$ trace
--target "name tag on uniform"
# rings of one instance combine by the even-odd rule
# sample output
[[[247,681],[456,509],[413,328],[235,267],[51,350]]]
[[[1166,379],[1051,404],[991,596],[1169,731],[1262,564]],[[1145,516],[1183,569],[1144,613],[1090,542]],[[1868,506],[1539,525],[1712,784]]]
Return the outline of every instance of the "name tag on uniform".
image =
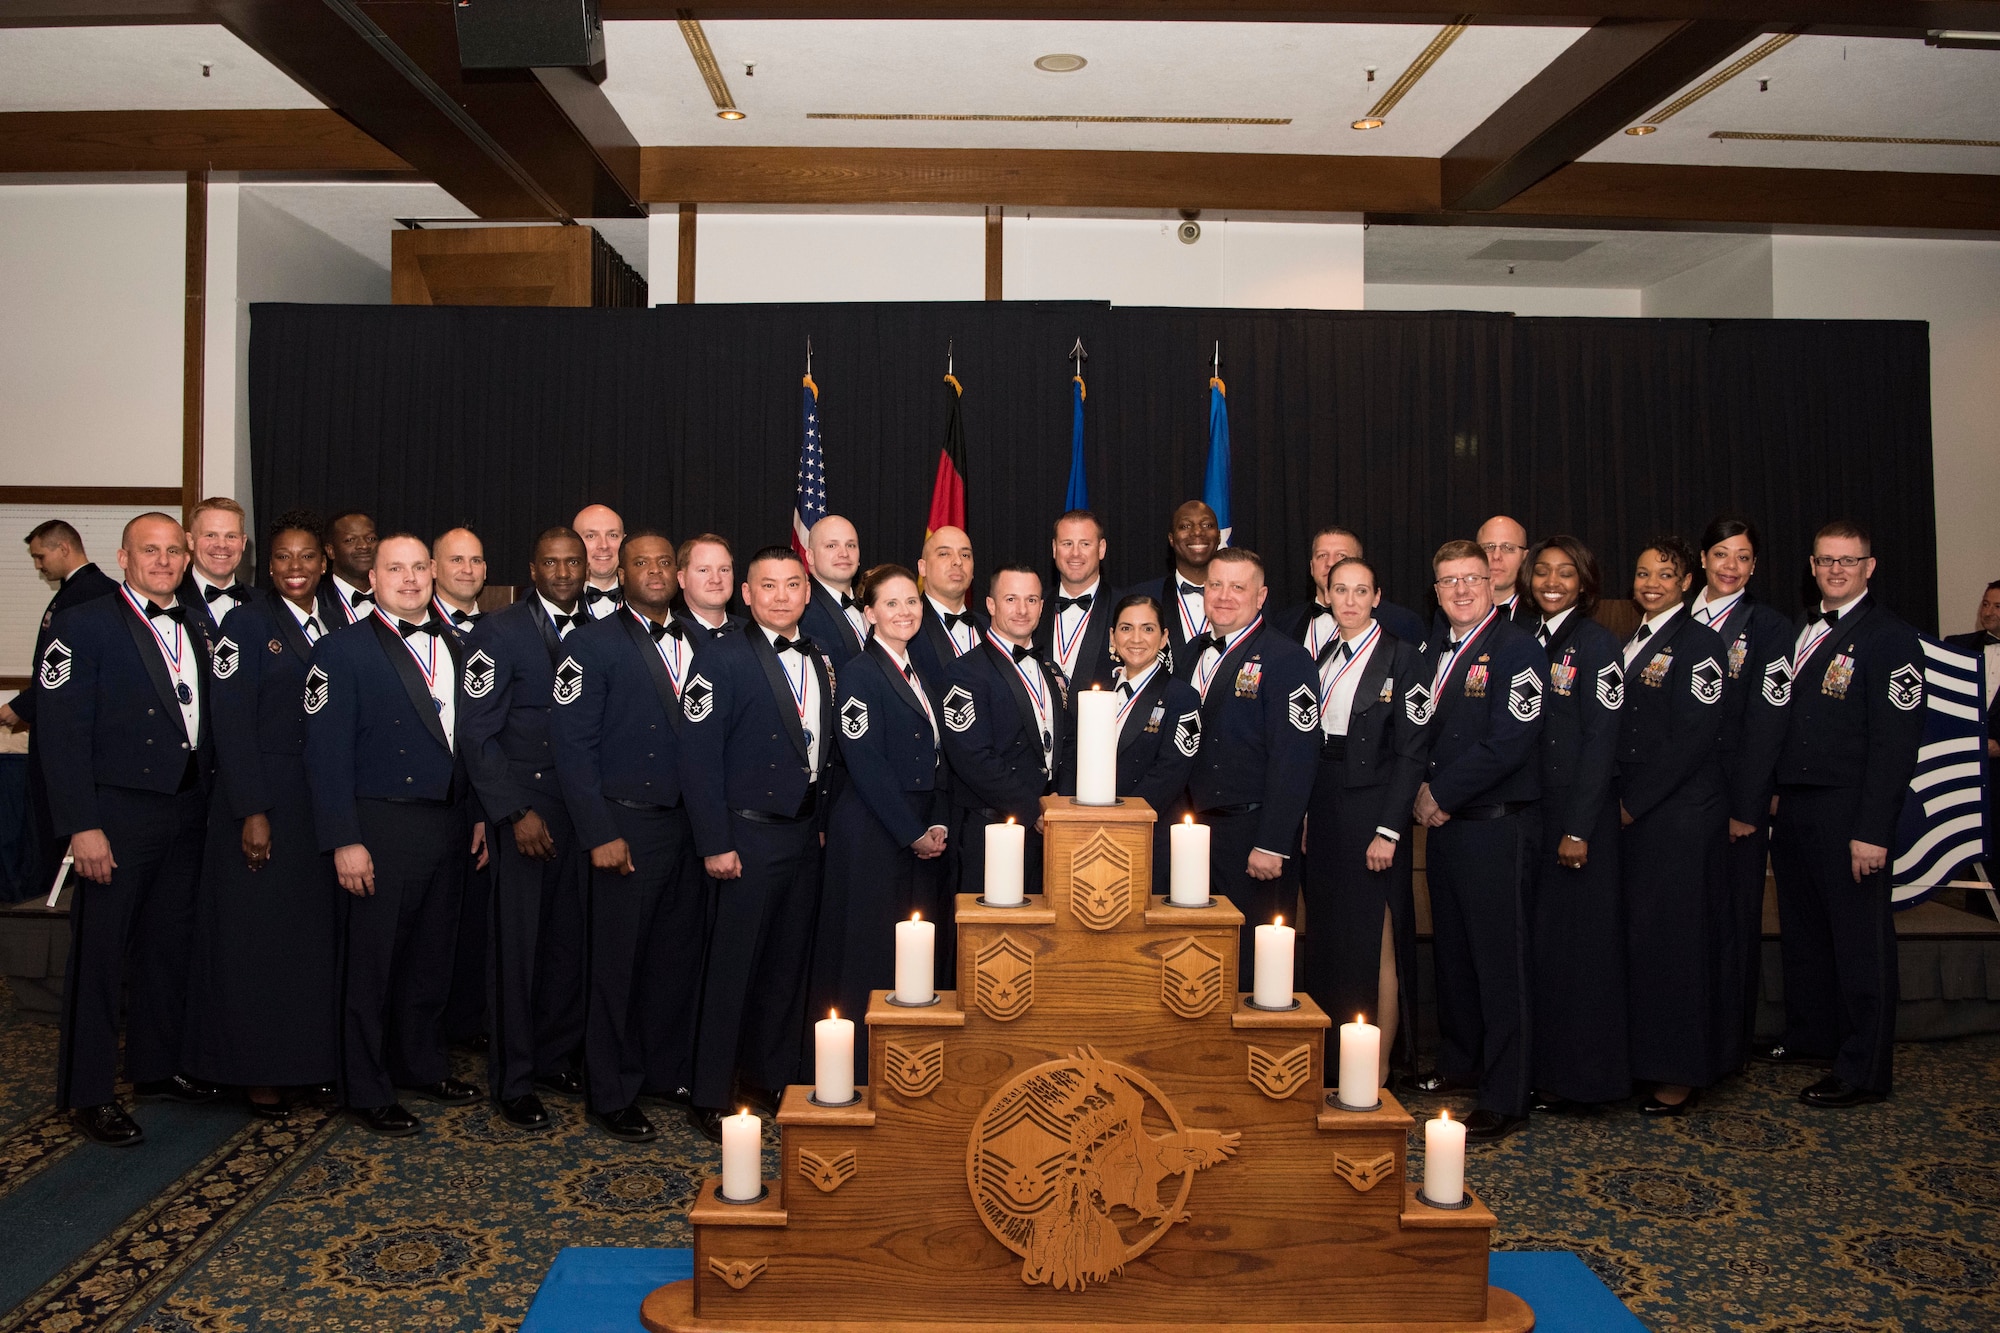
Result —
[[[1738,636],[1728,648],[1728,674],[1731,679],[1738,678],[1748,655],[1747,634]]]
[[[1642,672],[1641,683],[1647,687],[1658,688],[1662,687],[1671,668],[1672,662],[1672,652],[1662,652],[1654,655]]]
[[[1570,657],[1566,655],[1563,660],[1553,665],[1550,671],[1550,679],[1551,687],[1555,693],[1566,697],[1572,694],[1577,672]]]
[[[1153,708],[1143,729],[1147,733],[1157,733],[1163,719],[1164,711],[1164,703],[1156,703]]]
[[[1482,664],[1476,664],[1468,668],[1464,683],[1463,697],[1472,698],[1485,698],[1489,677],[1489,668]]]
[[[1234,690],[1236,697],[1253,700],[1257,698],[1261,682],[1261,663],[1253,661],[1244,664],[1240,669],[1234,684]]]
[[[1837,699],[1844,699],[1850,686],[1854,668],[1853,658],[1845,654],[1837,654],[1830,663],[1823,679],[1821,689],[1824,694]]]

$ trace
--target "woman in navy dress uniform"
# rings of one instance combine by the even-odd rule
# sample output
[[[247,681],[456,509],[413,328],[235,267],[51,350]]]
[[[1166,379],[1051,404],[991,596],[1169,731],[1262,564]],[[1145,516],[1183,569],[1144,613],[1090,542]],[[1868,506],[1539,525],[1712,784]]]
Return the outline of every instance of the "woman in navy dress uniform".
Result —
[[[1418,645],[1396,637],[1373,618],[1381,593],[1373,566],[1356,556],[1336,563],[1326,574],[1326,601],[1334,613],[1335,631],[1318,652],[1320,752],[1305,823],[1305,988],[1337,1024],[1364,1014],[1381,1028],[1379,1081],[1385,1084],[1398,1034],[1405,1036],[1404,1066],[1414,1065],[1416,945],[1410,837],[1412,807],[1428,758],[1428,712],[1410,692],[1425,679]]]
[[[317,591],[326,566],[317,516],[295,510],[282,516],[268,540],[271,587],[230,613],[218,631],[210,696],[221,777],[211,805],[191,967],[188,1068],[207,1080],[246,1087],[254,1113],[276,1119],[290,1112],[289,1089],[332,1084],[338,1072],[335,988],[339,892],[330,855],[318,849],[303,756],[305,737],[304,693],[313,645],[326,628],[318,618]]]
[[[1700,557],[1706,583],[1689,606],[1690,617],[1714,631],[1726,645],[1726,676],[1720,749],[1729,817],[1724,896],[1714,919],[1719,933],[1715,1040],[1719,1071],[1741,1069],[1755,1023],[1760,975],[1762,927],[1776,755],[1788,716],[1783,681],[1788,675],[1795,634],[1790,620],[1746,591],[1756,567],[1759,539],[1755,526],[1740,518],[1724,516],[1711,522],[1702,536]]]
[[[937,707],[910,658],[909,641],[921,632],[925,603],[911,571],[890,563],[868,571],[856,598],[872,631],[861,652],[838,669],[835,712],[840,730],[840,753],[848,774],[827,819],[825,872],[814,969],[816,1010],[834,1007],[856,1023],[856,1068],[867,1069],[866,1012],[870,990],[894,986],[894,923],[919,912],[951,929],[951,904],[937,902],[936,869],[946,844],[946,808]]]
[[[1696,1104],[1699,1090],[1720,1076],[1713,1047],[1718,968],[1715,921],[1724,893],[1727,810],[1719,747],[1726,676],[1726,648],[1714,632],[1694,622],[1682,605],[1697,559],[1681,538],[1663,536],[1641,553],[1634,572],[1633,599],[1646,618],[1622,651],[1626,695],[1620,714],[1616,780],[1622,826],[1620,864],[1627,918],[1628,1018],[1632,1077],[1655,1086],[1641,1113],[1680,1116]]]
[[[1619,644],[1612,632],[1592,618],[1598,603],[1601,575],[1593,554],[1576,537],[1561,535],[1545,539],[1532,550],[1525,566],[1535,619],[1521,621],[1545,644],[1551,681],[1544,702],[1540,758],[1542,830],[1531,925],[1534,1109],[1545,1112],[1584,1108],[1625,1098],[1631,1087],[1626,1008],[1626,935],[1620,876],[1618,808],[1612,790],[1624,686]]]
[[[1116,795],[1144,800],[1156,811],[1153,860],[1155,893],[1165,893],[1170,859],[1170,811],[1181,806],[1201,738],[1200,695],[1171,673],[1164,656],[1167,639],[1161,606],[1150,594],[1125,595],[1113,609],[1109,635],[1112,652],[1120,664],[1114,669],[1111,689],[1121,695],[1116,764]],[[1068,745],[1056,790],[1061,794],[1074,796],[1077,782],[1075,745]],[[1082,690],[1070,691],[1072,723],[1068,731],[1074,737],[1076,702]]]

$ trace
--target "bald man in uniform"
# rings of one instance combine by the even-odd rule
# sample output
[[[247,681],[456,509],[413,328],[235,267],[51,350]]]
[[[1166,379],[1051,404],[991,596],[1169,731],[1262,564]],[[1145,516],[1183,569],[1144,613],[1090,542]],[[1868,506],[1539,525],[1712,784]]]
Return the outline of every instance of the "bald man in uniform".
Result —
[[[1476,542],[1487,557],[1491,579],[1492,602],[1510,622],[1525,624],[1531,628],[1539,623],[1540,615],[1527,593],[1522,573],[1528,547],[1528,537],[1524,526],[1507,515],[1495,515],[1477,529]]]
[[[587,566],[586,580],[581,596],[584,608],[593,619],[600,619],[615,612],[622,603],[623,596],[619,578],[619,552],[626,533],[621,516],[608,506],[593,502],[577,512],[571,526],[585,543]]]

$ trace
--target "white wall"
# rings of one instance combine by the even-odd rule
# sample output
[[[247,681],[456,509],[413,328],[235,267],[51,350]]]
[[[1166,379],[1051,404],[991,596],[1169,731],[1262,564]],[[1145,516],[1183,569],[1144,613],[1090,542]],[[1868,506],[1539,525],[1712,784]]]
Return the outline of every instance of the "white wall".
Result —
[[[1522,316],[1629,317],[1641,314],[1639,289],[1511,286],[1448,286],[1440,285],[1368,283],[1365,288],[1366,309],[1411,311],[1452,310],[1509,312]]]
[[[181,474],[185,193],[180,185],[0,185],[0,449],[7,484],[180,486]]]
[[[1772,314],[1772,242],[1770,237],[1757,237],[1745,245],[1643,289],[1640,294],[1640,313],[1649,318],[1770,318]]]
[[[1933,450],[1938,536],[1940,614],[1945,632],[1969,630],[1984,584],[2000,575],[2000,242],[1794,236],[1772,238],[1773,313],[1780,318],[1926,319],[1930,325]],[[1893,558],[1894,534],[1877,534],[1886,558]]]
[[[984,293],[984,215],[948,214],[861,215],[770,211],[728,212],[703,210],[698,215],[695,299],[705,303],[823,301],[980,300]],[[662,260],[655,267],[662,281],[649,286],[653,304],[675,303],[674,268],[664,260],[678,254],[678,215],[667,213],[653,216],[648,249]]]
[[[1362,305],[1362,227],[1356,222],[1234,220],[1220,215],[1200,219],[1201,237],[1191,245],[1178,240],[1179,218],[1092,218],[1027,214],[1006,217],[1003,234],[1003,295],[1008,299],[1043,300],[1090,299],[1126,306],[1357,309]]]

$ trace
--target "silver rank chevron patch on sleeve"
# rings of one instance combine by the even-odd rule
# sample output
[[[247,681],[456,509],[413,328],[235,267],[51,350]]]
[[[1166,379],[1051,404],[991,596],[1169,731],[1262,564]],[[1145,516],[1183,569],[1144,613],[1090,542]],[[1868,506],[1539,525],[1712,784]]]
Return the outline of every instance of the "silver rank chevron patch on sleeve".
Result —
[[[215,645],[211,654],[211,668],[214,679],[225,680],[232,678],[240,664],[241,656],[239,648],[231,638],[223,637]]]
[[[573,703],[580,697],[584,676],[583,669],[573,656],[567,656],[556,668],[552,699],[558,705],[567,705]],[[491,688],[490,678],[487,687]]]
[[[468,697],[476,699],[486,697],[494,688],[497,673],[495,661],[482,649],[472,653],[466,661],[462,686]]]
[[[962,734],[968,730],[976,719],[975,703],[970,691],[962,686],[954,685],[942,698],[942,711],[946,727],[956,733]]]
[[[1919,668],[1910,663],[1904,663],[1891,673],[1888,683],[1888,699],[1893,706],[1902,711],[1911,711],[1922,705],[1924,694],[1924,677]]]
[[[1173,740],[1175,747],[1182,755],[1192,758],[1198,753],[1201,739],[1200,713],[1198,709],[1190,711],[1179,718],[1174,729]]]
[[[1311,732],[1319,727],[1319,719],[1316,693],[1310,685],[1301,684],[1292,691],[1287,700],[1289,721],[1300,732]]]
[[[52,690],[61,688],[70,678],[74,657],[72,651],[59,639],[53,639],[44,652],[38,675],[39,682],[42,688]]]
[[[1790,664],[1786,659],[1778,658],[1766,664],[1762,672],[1760,687],[1763,700],[1772,707],[1785,707],[1791,702],[1792,674]]]
[[[1542,681],[1532,668],[1517,672],[1511,680],[1508,695],[1508,711],[1516,719],[1523,722],[1533,721],[1540,716],[1542,698]]]
[[[1429,687],[1419,682],[1412,684],[1405,698],[1405,711],[1408,719],[1413,725],[1423,726],[1429,722],[1434,708],[1434,698]]]
[[[869,723],[869,712],[867,704],[859,698],[852,698],[842,706],[839,713],[842,735],[851,740],[858,740],[867,734]]]
[[[1724,672],[1721,664],[1715,657],[1707,657],[1694,666],[1690,674],[1690,693],[1702,705],[1713,705],[1721,701],[1724,685]]]
[[[705,721],[712,714],[714,703],[714,693],[712,685],[703,674],[697,673],[687,681],[682,692],[683,713],[688,721],[698,723]]]
[[[329,696],[329,679],[321,667],[313,666],[306,677],[303,696],[303,704],[307,714],[317,714],[326,706]]]
[[[1615,712],[1621,709],[1624,699],[1624,687],[1622,667],[1618,661],[1612,661],[1600,668],[1595,675],[1595,695],[1599,705],[1609,711]]]

